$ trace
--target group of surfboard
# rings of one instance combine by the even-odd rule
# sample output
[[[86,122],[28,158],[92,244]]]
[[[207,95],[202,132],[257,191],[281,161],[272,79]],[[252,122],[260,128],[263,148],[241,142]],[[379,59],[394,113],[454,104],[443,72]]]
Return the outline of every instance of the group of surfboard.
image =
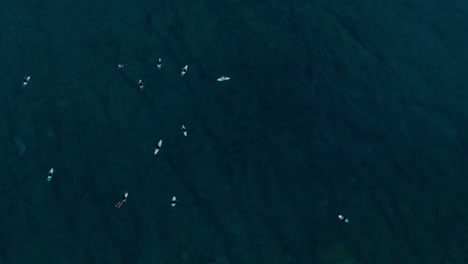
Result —
[[[115,208],[120,208],[127,200],[128,196],[128,192],[126,190],[122,195],[122,199],[115,204]],[[48,170],[47,181],[51,181],[53,177],[54,173],[54,167]],[[162,138],[157,144],[154,151],[154,155],[158,154],[159,151],[162,145]],[[31,79],[30,75],[23,78],[23,87],[27,86]],[[184,65],[181,70],[181,77],[185,76],[188,70],[188,65]],[[174,208],[178,201],[176,197],[177,196],[173,196],[171,200],[171,207]],[[216,79],[220,82],[230,80],[230,77],[222,76]],[[144,84],[141,78],[138,82],[139,89],[144,91]],[[160,57],[156,63],[158,69],[162,69],[162,60]],[[182,124],[181,129],[184,136],[187,136],[187,131],[186,127]],[[123,64],[117,64],[117,69],[123,70],[125,65]]]

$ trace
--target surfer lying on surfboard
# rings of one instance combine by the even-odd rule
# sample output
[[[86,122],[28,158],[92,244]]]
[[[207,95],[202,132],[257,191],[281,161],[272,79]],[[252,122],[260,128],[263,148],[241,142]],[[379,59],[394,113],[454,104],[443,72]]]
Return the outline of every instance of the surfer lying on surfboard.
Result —
[[[225,81],[230,80],[230,77],[223,76],[219,78],[218,77],[217,81]]]
[[[184,65],[186,66],[182,67],[181,76],[184,76],[186,73],[188,69],[188,65]]]

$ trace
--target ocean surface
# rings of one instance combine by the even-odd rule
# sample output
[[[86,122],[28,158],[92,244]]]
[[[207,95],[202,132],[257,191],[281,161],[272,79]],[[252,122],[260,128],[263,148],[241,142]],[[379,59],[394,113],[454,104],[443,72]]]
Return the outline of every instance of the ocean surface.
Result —
[[[468,1],[369,1],[321,0],[317,1],[241,0],[200,1],[112,0],[5,0],[0,3],[0,158],[1,201],[0,264],[34,263],[191,264],[395,264],[467,264],[468,256]],[[120,209],[113,207],[127,190],[129,197]],[[158,155],[152,154],[158,140],[164,140]],[[54,167],[54,178],[48,183],[47,172]],[[339,222],[338,214],[346,215],[350,223]],[[186,76],[179,76],[183,65],[189,65]],[[22,88],[23,77],[31,75],[31,81]],[[226,82],[216,82],[223,74],[232,78]],[[171,209],[171,197],[177,196],[177,205]],[[138,79],[144,81],[144,91],[138,89]],[[188,137],[182,136],[181,126],[187,127]],[[159,57],[163,63],[159,71],[155,64]]]

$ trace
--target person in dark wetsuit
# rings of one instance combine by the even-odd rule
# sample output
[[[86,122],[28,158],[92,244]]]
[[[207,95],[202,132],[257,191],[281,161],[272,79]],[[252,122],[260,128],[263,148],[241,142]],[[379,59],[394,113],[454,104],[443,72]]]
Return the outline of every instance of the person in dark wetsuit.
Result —
[[[349,223],[349,222],[348,218],[342,215],[340,215],[337,217],[341,220],[340,221],[345,223]]]
[[[139,80],[138,84],[140,89],[143,90],[144,86],[142,80]]]
[[[174,195],[173,198],[171,200],[171,208],[174,209],[178,201],[176,197]]]
[[[48,173],[48,175],[47,180],[50,181],[51,181],[53,176],[54,170],[55,169],[51,168]]]
[[[126,202],[128,196],[128,192],[126,191],[125,191],[122,196],[122,201],[119,201],[115,206],[116,208],[120,208],[123,204],[124,203]]]

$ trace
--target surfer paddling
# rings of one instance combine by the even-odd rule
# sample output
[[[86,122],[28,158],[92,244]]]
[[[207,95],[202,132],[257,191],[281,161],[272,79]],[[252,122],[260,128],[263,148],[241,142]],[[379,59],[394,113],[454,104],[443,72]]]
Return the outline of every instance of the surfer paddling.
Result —
[[[159,151],[162,145],[162,138],[158,143],[155,148],[154,155],[156,155]]]
[[[184,136],[187,136],[187,130],[183,124],[181,127],[181,131],[182,130]]]
[[[54,170],[55,169],[51,168],[48,173],[47,181],[51,181],[51,180],[53,176]]]
[[[349,223],[349,222],[348,218],[342,215],[338,215],[338,217],[340,221],[345,223]]]
[[[181,76],[184,76],[186,73],[188,69],[188,65],[184,65],[186,66],[182,67]]]
[[[216,80],[220,82],[222,81],[225,81],[230,80],[230,77],[223,76],[219,78]]]
[[[176,197],[177,196],[173,196],[171,200],[171,208],[174,209],[178,201]]]
[[[159,58],[157,64],[157,69],[161,69],[162,65],[162,61],[161,58]]]
[[[142,90],[144,89],[144,85],[142,80],[141,79],[138,81],[138,85],[141,91]]]
[[[27,85],[28,84],[30,80],[30,76],[25,76],[23,79],[23,87]]]

